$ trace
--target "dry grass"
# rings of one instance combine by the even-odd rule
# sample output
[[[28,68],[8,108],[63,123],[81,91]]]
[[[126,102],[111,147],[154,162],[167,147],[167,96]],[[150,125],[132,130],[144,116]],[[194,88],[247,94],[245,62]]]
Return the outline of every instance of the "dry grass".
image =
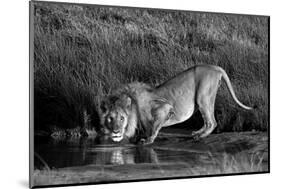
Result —
[[[247,105],[257,105],[258,109],[253,112],[243,111],[235,105],[225,87],[219,91],[216,106],[216,116],[219,122],[218,129],[222,131],[267,130],[268,124],[268,19],[264,17],[258,17],[231,15],[153,10],[110,8],[38,3],[35,2],[34,52],[35,96],[35,130],[48,130],[52,127],[71,128],[82,127],[80,128],[97,127],[99,119],[97,113],[99,103],[103,97],[120,84],[135,81],[141,81],[156,85],[166,80],[170,77],[193,65],[202,63],[219,65],[224,68],[229,75],[239,99]]]

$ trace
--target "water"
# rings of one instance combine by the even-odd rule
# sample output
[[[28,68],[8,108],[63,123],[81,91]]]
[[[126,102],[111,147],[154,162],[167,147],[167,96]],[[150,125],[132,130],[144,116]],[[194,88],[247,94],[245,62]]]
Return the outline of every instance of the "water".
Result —
[[[33,181],[35,185],[69,184],[78,183],[94,183],[136,180],[140,180],[182,177],[206,175],[254,172],[268,172],[268,137],[267,133],[250,132],[213,134],[200,141],[194,141],[189,134],[185,133],[181,130],[171,130],[167,132],[161,130],[160,134],[152,145],[144,146],[131,144],[124,142],[116,144],[110,141],[98,138],[88,138],[56,140],[49,138],[35,138],[35,170],[33,174]]]
[[[216,135],[212,135],[206,139],[198,142],[192,140],[188,135],[170,132],[171,133],[162,133],[157,139],[153,145],[144,146],[140,145],[128,144],[105,143],[101,142],[95,138],[86,138],[62,140],[55,140],[50,138],[44,139],[35,139],[35,169],[45,169],[47,164],[50,169],[55,169],[71,167],[102,166],[110,166],[143,165],[147,167],[152,166],[162,166],[168,169],[175,165],[184,165],[187,167],[202,167],[212,165],[219,167],[222,160],[226,158],[233,159],[234,156],[239,161],[242,157],[241,164],[257,155],[257,161],[261,156],[263,159],[263,164],[267,166],[267,134],[263,133],[244,133],[242,134],[232,133]]]

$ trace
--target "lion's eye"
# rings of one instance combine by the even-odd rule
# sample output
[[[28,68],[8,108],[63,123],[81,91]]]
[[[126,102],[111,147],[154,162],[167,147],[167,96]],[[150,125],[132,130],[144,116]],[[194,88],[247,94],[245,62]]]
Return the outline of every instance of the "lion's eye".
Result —
[[[124,117],[122,115],[120,119],[122,121],[124,121]]]
[[[110,123],[112,120],[112,118],[110,117],[106,120]]]

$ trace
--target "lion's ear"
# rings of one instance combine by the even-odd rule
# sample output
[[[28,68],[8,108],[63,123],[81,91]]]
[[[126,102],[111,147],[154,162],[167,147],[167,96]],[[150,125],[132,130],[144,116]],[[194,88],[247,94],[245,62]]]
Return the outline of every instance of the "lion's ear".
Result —
[[[106,100],[102,100],[100,104],[100,106],[101,112],[105,114],[108,110],[107,100],[106,102]]]

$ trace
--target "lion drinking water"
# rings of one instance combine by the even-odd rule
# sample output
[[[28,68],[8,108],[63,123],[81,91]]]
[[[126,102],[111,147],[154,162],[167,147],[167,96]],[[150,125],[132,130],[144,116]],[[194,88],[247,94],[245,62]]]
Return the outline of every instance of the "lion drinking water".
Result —
[[[202,138],[208,136],[215,128],[217,124],[214,115],[214,111],[215,99],[221,78],[223,78],[232,97],[237,104],[244,109],[251,110],[252,108],[243,104],[237,99],[230,81],[226,73],[221,67],[212,65],[198,65],[188,69],[160,85],[154,88],[146,84],[137,82],[128,84],[115,91],[102,102],[100,106],[100,114],[102,129],[103,132],[111,137],[113,141],[117,142],[121,141],[124,137],[131,138],[135,136],[138,129],[143,126],[147,130],[149,130],[147,137],[140,140],[145,144],[153,143],[160,129],[172,125],[183,122],[190,118],[197,107],[203,116],[204,124],[202,128],[192,133],[195,138]]]

